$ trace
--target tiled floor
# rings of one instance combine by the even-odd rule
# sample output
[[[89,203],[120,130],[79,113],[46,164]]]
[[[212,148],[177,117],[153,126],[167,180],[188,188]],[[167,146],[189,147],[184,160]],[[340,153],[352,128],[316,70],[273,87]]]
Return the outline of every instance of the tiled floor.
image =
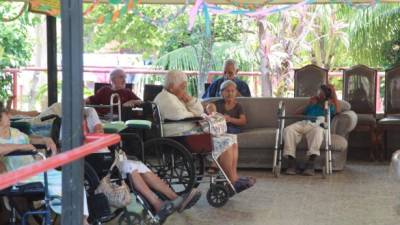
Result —
[[[273,177],[271,171],[262,170],[256,171],[241,171],[241,175],[251,175],[256,177],[258,182],[254,188],[233,197],[224,207],[217,209],[208,205],[205,196],[207,189],[206,183],[200,186],[204,196],[197,205],[181,214],[173,214],[164,225],[206,225],[210,224],[221,225],[400,225],[400,181],[395,181],[390,173],[388,164],[378,163],[353,163],[348,164],[345,171],[337,173],[326,179],[322,179],[319,173],[316,177],[292,176],[283,175],[278,179]]]

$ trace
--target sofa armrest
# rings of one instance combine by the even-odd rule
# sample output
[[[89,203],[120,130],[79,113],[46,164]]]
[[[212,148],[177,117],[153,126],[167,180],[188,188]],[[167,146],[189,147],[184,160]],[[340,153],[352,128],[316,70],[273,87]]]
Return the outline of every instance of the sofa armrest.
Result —
[[[345,137],[347,140],[347,138],[349,134],[355,127],[357,123],[357,116],[355,112],[351,110],[348,110],[336,115],[333,119],[331,125],[331,130],[332,134],[336,134]]]

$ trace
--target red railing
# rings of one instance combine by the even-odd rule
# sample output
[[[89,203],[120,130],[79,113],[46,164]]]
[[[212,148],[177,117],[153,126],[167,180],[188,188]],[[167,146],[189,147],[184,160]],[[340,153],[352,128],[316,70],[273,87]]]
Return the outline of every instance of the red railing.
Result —
[[[1,190],[37,174],[48,170],[54,168],[62,166],[67,164],[78,159],[82,158],[87,155],[95,152],[114,144],[119,143],[121,139],[119,135],[115,134],[97,134],[95,135],[90,135],[86,136],[86,140],[91,141],[90,143],[81,146],[73,149],[69,151],[58,154],[47,159],[43,160],[37,162],[20,168],[16,170],[5,173],[0,175],[0,190]]]

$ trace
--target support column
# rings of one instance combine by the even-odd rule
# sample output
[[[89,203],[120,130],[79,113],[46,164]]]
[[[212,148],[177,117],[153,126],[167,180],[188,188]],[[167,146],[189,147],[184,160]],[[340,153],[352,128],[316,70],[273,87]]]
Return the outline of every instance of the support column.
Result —
[[[47,31],[46,29],[47,37],[47,65],[48,79],[47,77],[48,85],[48,106],[49,106],[58,101],[57,88],[57,41],[56,22],[56,18],[52,16],[46,16],[46,21]]]
[[[82,0],[61,0],[62,36],[62,77],[63,81],[62,88],[62,103],[63,121],[62,132],[63,136],[62,141],[62,147],[63,151],[67,151],[82,144],[83,137],[82,134],[82,126],[83,80],[83,71],[82,67],[83,61],[83,34],[82,11]],[[83,184],[83,160],[78,160],[62,168],[63,176],[63,189],[62,212],[61,220],[63,225],[78,225],[83,223],[83,195],[84,191]]]

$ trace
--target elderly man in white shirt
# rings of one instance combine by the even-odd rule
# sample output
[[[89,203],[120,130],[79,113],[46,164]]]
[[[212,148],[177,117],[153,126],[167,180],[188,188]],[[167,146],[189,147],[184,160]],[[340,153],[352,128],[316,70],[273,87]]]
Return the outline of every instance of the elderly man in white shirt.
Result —
[[[154,102],[158,105],[162,119],[179,120],[187,118],[200,116],[205,112],[200,102],[197,98],[190,96],[187,92],[187,77],[182,71],[169,71],[165,78],[164,89],[156,97]],[[249,177],[239,177],[237,173],[238,148],[236,135],[230,135],[226,136],[213,137],[213,156],[217,158],[228,178],[233,184],[237,192],[240,192],[254,185],[256,179]],[[189,135],[192,133],[201,132],[201,128],[196,123],[190,122],[181,122],[177,123],[169,123],[164,125],[164,132],[165,136],[174,136]]]

